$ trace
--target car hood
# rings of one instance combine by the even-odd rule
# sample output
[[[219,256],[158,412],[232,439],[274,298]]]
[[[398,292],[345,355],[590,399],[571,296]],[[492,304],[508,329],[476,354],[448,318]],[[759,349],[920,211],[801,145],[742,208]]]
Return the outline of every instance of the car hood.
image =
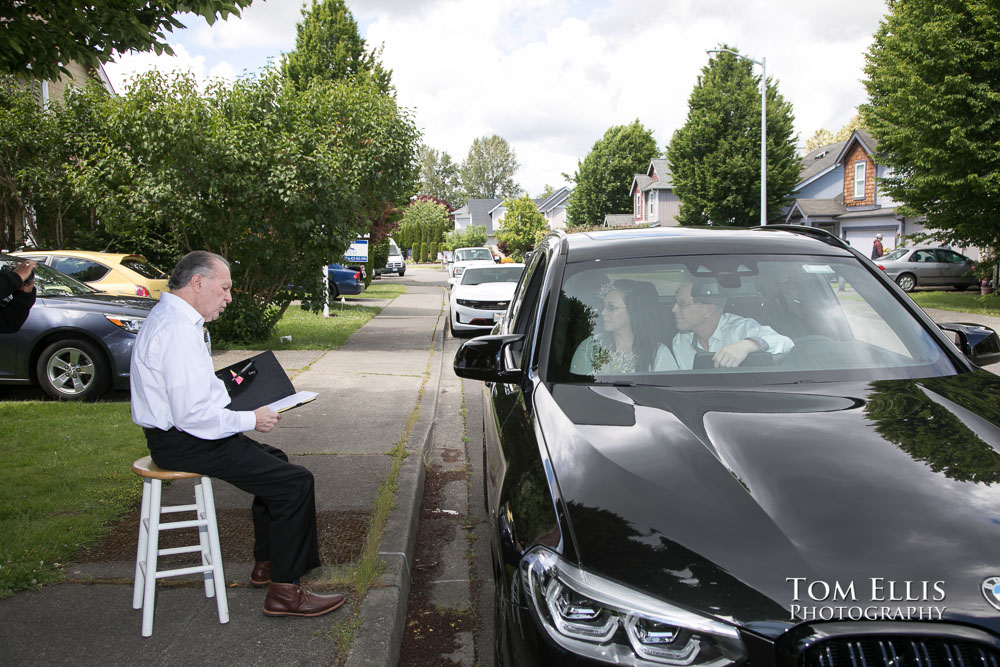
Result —
[[[39,297],[36,302],[47,307],[68,308],[79,310],[97,312],[112,312],[146,317],[157,301],[151,298],[96,293],[85,295],[64,295]]]
[[[511,300],[517,284],[515,283],[483,283],[478,285],[458,285],[454,286],[453,291],[455,298],[484,301],[490,301]]]
[[[984,371],[942,378],[785,386],[752,390],[564,385],[538,386],[534,401],[581,565],[677,604],[770,633],[779,633],[812,609],[822,617],[821,607],[919,609],[922,617],[978,623],[1000,632],[1000,620],[980,589],[985,579],[1000,573],[1000,377]]]

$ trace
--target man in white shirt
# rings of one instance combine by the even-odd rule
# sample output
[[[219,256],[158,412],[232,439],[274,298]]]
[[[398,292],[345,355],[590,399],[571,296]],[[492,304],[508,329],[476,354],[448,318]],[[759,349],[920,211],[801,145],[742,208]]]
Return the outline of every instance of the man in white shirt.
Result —
[[[153,461],[162,468],[202,474],[223,480],[254,495],[252,512],[255,534],[254,555],[256,563],[249,581],[256,587],[268,586],[263,613],[272,616],[317,616],[332,611],[344,603],[343,595],[319,595],[302,589],[299,579],[305,572],[320,565],[316,522],[313,474],[305,468],[291,464],[283,451],[247,438],[242,432],[255,430],[264,433],[271,431],[281,416],[265,406],[252,412],[227,410],[230,400],[223,381],[217,378],[203,331],[203,323],[217,319],[231,300],[232,281],[227,260],[213,253],[197,250],[183,257],[172,271],[168,285],[170,290],[151,311],[135,341],[131,364],[131,408],[133,421],[144,429]]]
[[[715,281],[700,280],[684,282],[677,290],[673,311],[679,331],[672,340],[672,350],[677,363],[683,369],[693,369],[696,354],[700,351],[714,353],[713,362],[715,367],[738,367],[753,351],[763,351],[773,355],[787,353],[794,345],[791,339],[752,319],[721,311],[724,300]]]

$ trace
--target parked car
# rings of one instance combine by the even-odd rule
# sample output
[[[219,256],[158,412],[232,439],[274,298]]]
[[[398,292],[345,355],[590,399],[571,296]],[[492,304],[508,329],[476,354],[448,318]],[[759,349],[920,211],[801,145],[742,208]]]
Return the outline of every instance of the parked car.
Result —
[[[768,227],[749,230],[668,228],[548,235],[537,248],[495,333],[465,341],[453,363],[458,376],[484,381],[484,481],[496,593],[494,627],[498,664],[757,665],[904,665],[991,664],[1000,659],[1000,561],[997,556],[1000,514],[1000,377],[976,367],[1000,360],[1000,339],[989,328],[935,323],[863,255],[824,231],[800,227]],[[751,317],[792,342],[778,355],[760,346],[735,368],[708,365],[650,367],[651,347],[694,351],[688,331],[720,307],[731,326]],[[580,352],[625,329],[615,314],[632,322],[632,364],[575,365]]]
[[[904,291],[911,292],[917,287],[950,286],[960,290],[979,285],[979,280],[975,274],[975,262],[968,257],[949,249],[934,247],[920,247],[910,248],[900,247],[874,261],[891,278],[897,282]]]
[[[362,293],[365,288],[363,268],[359,266],[345,267],[338,264],[330,264],[328,267],[328,282],[330,298],[334,298],[343,295],[357,295]]]
[[[389,238],[389,253],[385,267],[381,269],[376,270],[377,274],[382,275],[389,273],[393,273],[403,277],[405,274],[405,260],[400,249],[393,239]]]
[[[29,258],[41,264],[45,264],[90,286],[99,291],[117,295],[138,296],[159,299],[162,292],[167,290],[168,274],[152,265],[142,255],[68,250],[38,251],[33,250],[10,253],[15,256]]]
[[[112,387],[125,390],[129,383],[130,357],[136,335],[156,300],[102,293],[46,265],[40,264],[35,268],[36,300],[25,323],[18,332],[0,335],[0,384],[37,384],[53,398],[78,400],[96,398]],[[0,254],[0,266],[14,267],[21,259]]]
[[[495,259],[490,249],[486,247],[469,247],[465,248],[459,248],[454,251],[453,261],[448,264],[449,278],[460,277],[466,266],[473,262],[480,262],[495,263]]]
[[[501,265],[469,266],[460,278],[452,279],[458,281],[451,290],[449,324],[452,335],[457,335],[461,332],[488,331],[492,329],[499,318],[505,312],[524,269],[524,264],[509,263]]]

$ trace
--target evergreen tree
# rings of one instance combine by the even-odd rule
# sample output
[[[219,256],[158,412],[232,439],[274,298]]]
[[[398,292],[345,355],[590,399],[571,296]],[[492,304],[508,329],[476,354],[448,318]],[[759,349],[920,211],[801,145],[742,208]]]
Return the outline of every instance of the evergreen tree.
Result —
[[[995,0],[896,0],[878,29],[867,56],[865,83],[870,101],[861,108],[867,126],[878,143],[880,161],[892,170],[881,183],[888,195],[901,204],[905,215],[926,215],[926,226],[940,230],[939,240],[990,248],[995,258],[1000,250],[1000,115],[1000,15]]]
[[[659,152],[651,131],[644,128],[637,119],[628,125],[614,126],[608,129],[602,138],[596,142],[582,162],[578,162],[578,168],[571,180],[576,184],[567,209],[568,225],[575,227],[601,225],[607,213],[618,213],[631,210],[631,198],[629,187],[636,173],[643,173],[647,170],[650,160],[658,156]]]
[[[675,132],[667,152],[676,192],[682,203],[678,219],[681,225],[715,224],[719,225],[752,226],[760,223],[760,78],[753,74],[751,61],[723,52],[713,57],[703,69],[689,100],[689,112],[685,125]],[[767,207],[769,216],[776,216],[786,203],[799,175],[799,160],[796,154],[792,107],[778,92],[775,84],[769,80],[767,87]]]
[[[353,79],[357,77],[371,77],[383,93],[391,92],[391,71],[385,70],[379,62],[375,50],[369,51],[365,41],[359,34],[356,21],[343,0],[313,0],[310,8],[303,6],[301,13],[303,18],[297,25],[296,49],[285,55],[282,67],[284,75],[299,89],[304,89],[314,80],[333,82]]]

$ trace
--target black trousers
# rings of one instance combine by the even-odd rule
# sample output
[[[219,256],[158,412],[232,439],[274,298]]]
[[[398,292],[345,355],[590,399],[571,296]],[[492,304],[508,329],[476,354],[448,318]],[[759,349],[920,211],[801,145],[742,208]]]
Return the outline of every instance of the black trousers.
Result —
[[[241,434],[218,440],[204,440],[178,430],[144,429],[152,459],[159,466],[166,469],[196,473],[223,480],[253,495],[252,515],[255,534],[254,557],[255,561],[271,561],[271,580],[278,582],[290,582],[321,564],[319,558],[313,476],[307,468],[289,463],[287,455],[279,449],[253,440]]]

